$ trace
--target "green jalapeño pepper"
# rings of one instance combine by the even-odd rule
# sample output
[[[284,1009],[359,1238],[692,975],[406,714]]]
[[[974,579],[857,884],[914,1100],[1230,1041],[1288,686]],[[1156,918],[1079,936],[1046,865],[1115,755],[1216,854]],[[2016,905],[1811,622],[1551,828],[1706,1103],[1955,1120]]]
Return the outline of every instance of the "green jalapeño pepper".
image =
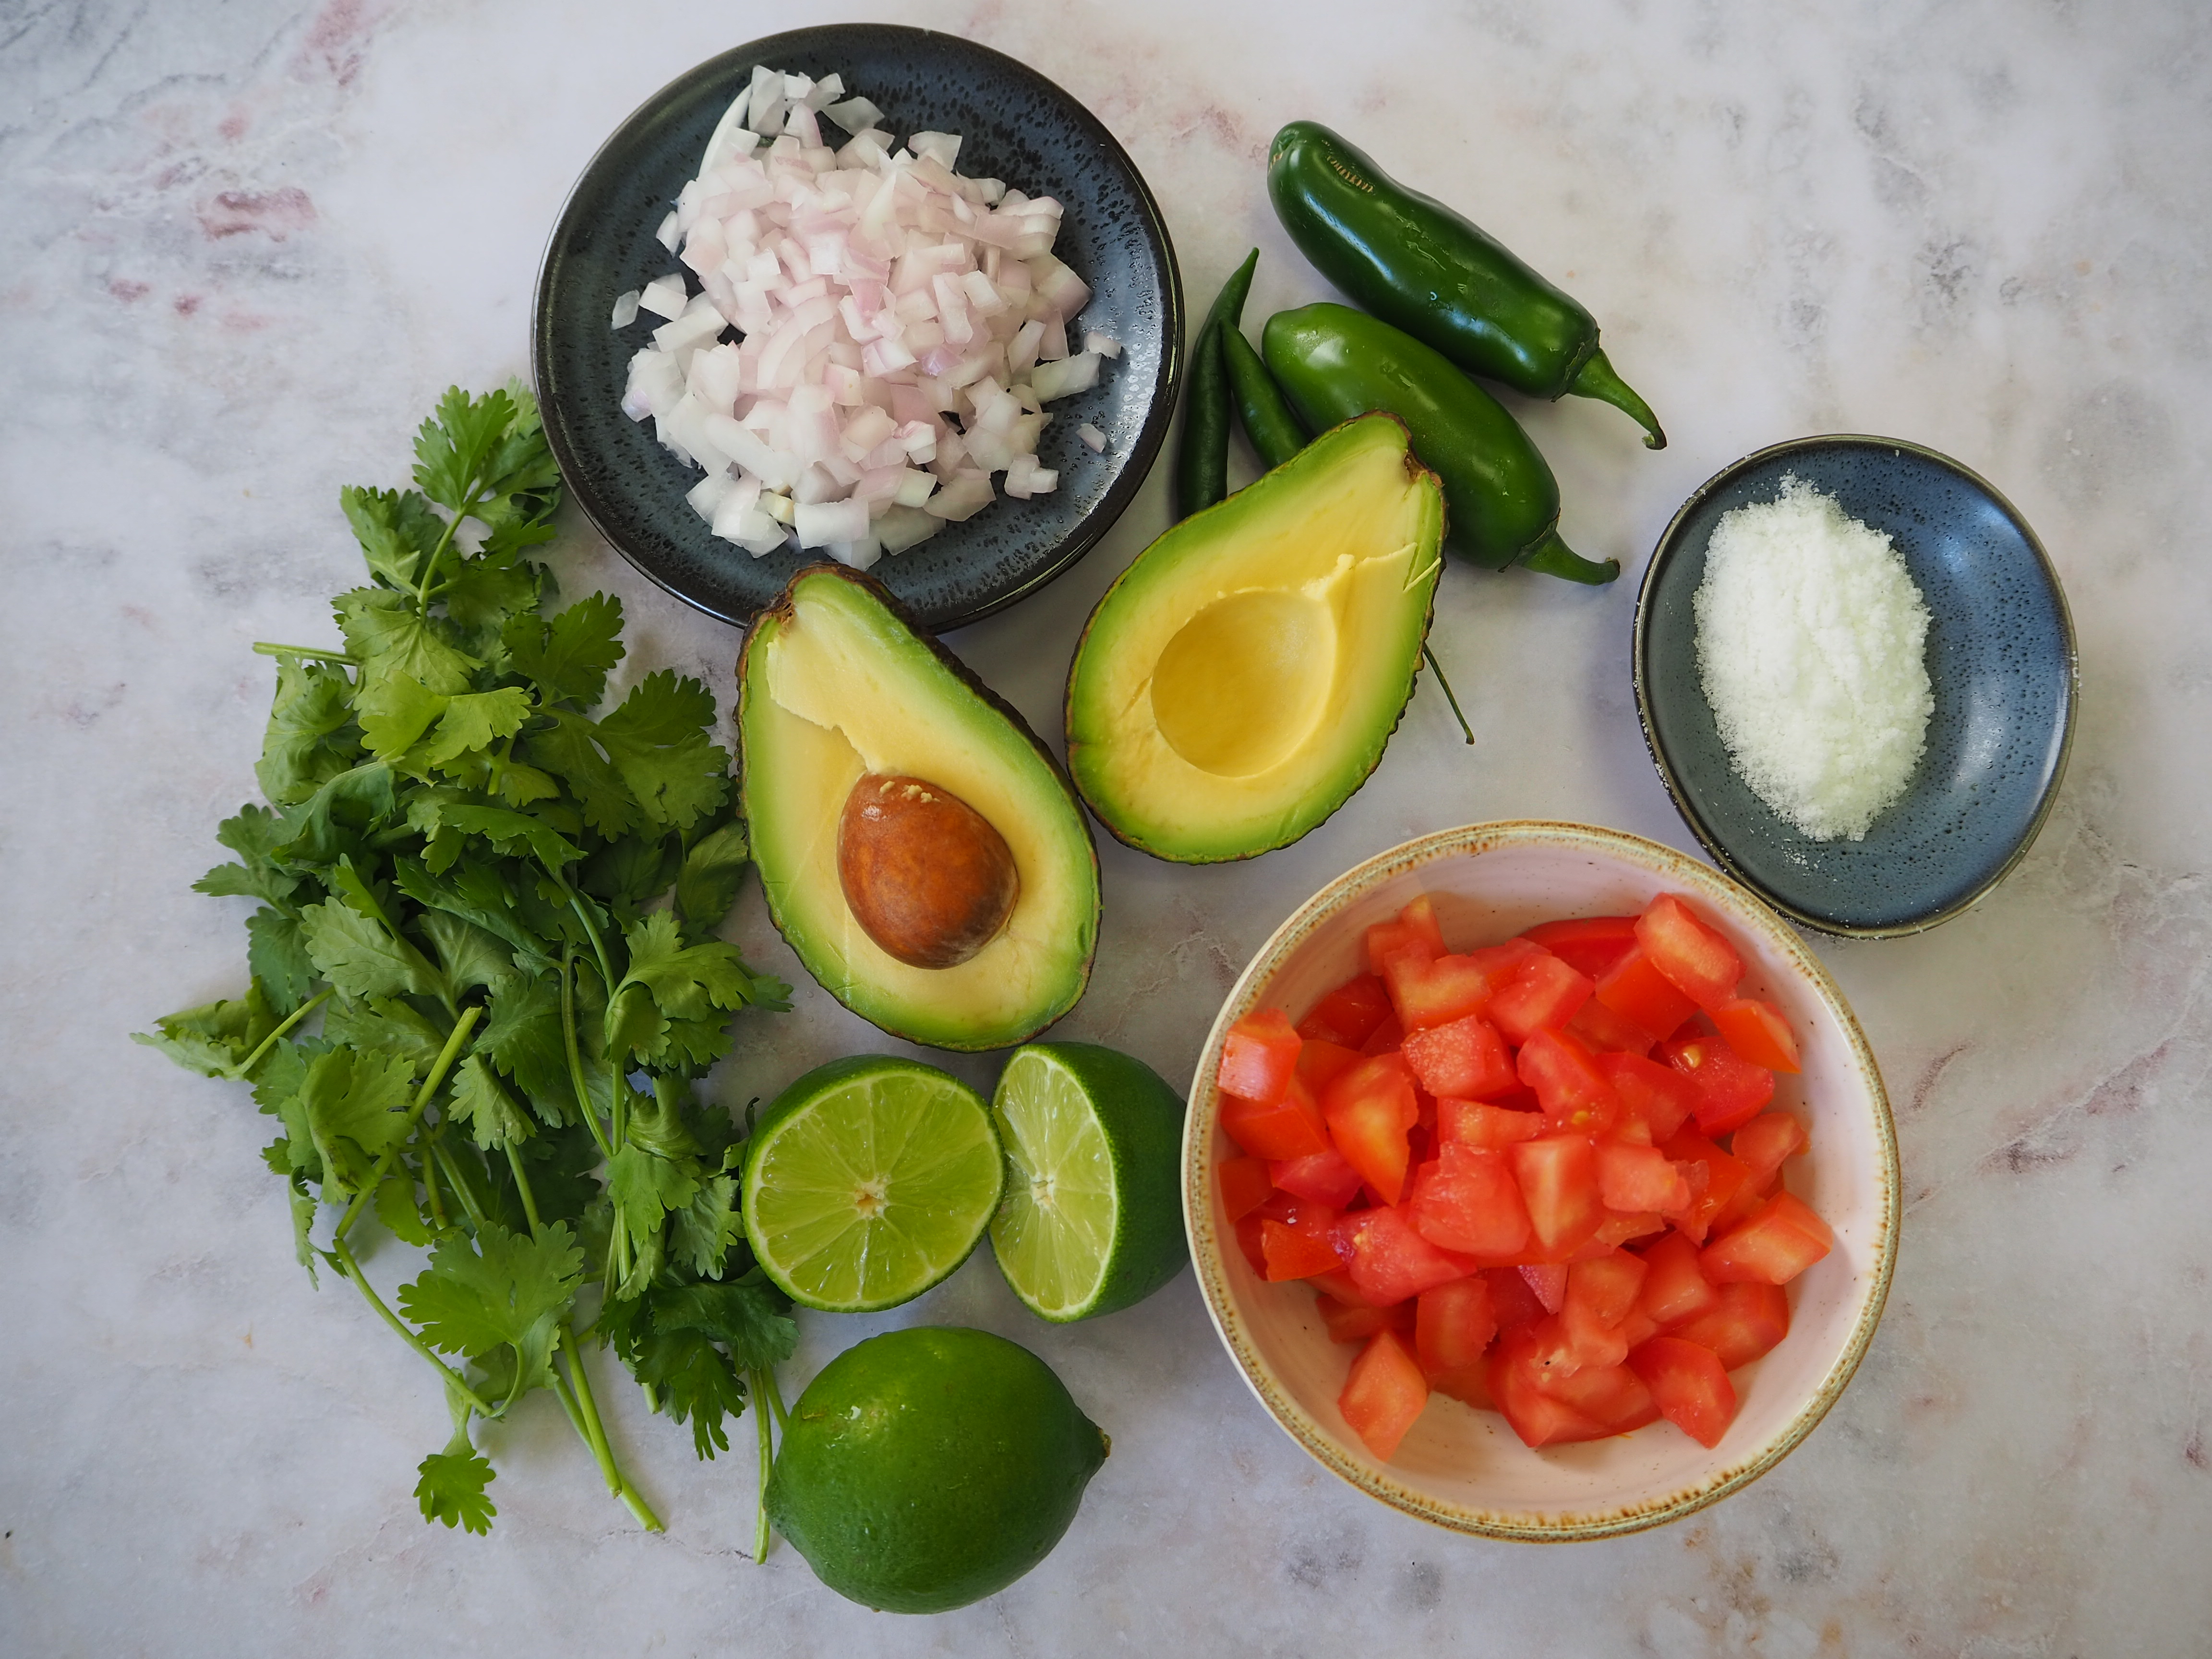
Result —
[[[1583,583],[1608,583],[1619,574],[1618,561],[1590,562],[1570,550],[1557,532],[1560,495],[1547,464],[1507,410],[1439,353],[1386,323],[1346,307],[1319,302],[1270,317],[1263,331],[1264,362],[1305,427],[1318,433],[1370,410],[1386,410],[1406,422],[1418,458],[1444,483],[1448,544],[1486,568],[1503,568],[1516,564]]]
[[[1187,517],[1224,499],[1227,494],[1227,467],[1232,403],[1221,337],[1224,331],[1237,331],[1256,264],[1258,251],[1255,247],[1232,275],[1215,301],[1196,337],[1185,393],[1183,425],[1175,476],[1175,510],[1177,519]]]
[[[1645,428],[1647,447],[1663,448],[1666,439],[1650,409],[1615,373],[1598,343],[1599,329],[1591,313],[1465,217],[1432,198],[1398,185],[1360,151],[1316,123],[1292,122],[1277,133],[1269,152],[1268,191],[1282,225],[1315,266],[1356,303],[1425,342],[1469,372],[1503,382],[1528,395],[1553,399],[1571,392],[1599,399],[1623,410]]]

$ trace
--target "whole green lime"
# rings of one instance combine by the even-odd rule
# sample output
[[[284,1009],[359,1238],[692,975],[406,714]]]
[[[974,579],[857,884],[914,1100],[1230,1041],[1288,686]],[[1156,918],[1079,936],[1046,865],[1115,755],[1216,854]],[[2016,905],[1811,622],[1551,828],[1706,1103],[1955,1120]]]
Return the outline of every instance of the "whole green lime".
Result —
[[[996,1593],[1047,1556],[1072,1523],[1086,1484],[1108,1455],[1108,1438],[1084,1415],[1054,1372],[1030,1351],[988,1332],[926,1326],[877,1335],[840,1354],[811,1382],[792,1410],[765,1495],[770,1522],[830,1589],[871,1608],[906,1613],[945,1612]]]

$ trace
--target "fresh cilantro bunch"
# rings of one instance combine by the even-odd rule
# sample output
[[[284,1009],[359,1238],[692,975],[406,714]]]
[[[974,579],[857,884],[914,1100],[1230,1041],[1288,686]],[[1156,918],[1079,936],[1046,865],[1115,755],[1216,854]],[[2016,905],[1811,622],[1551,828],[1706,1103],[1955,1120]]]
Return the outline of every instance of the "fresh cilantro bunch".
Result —
[[[246,922],[250,981],[242,997],[172,1014],[137,1037],[204,1074],[244,1080],[280,1129],[264,1156],[289,1187],[299,1261],[339,1273],[443,1378],[453,1433],[421,1464],[416,1495],[425,1518],[488,1531],[493,1468],[470,1440],[471,1420],[501,1419],[532,1389],[552,1392],[621,1499],[648,1528],[661,1525],[612,1455],[577,1340],[592,1333],[711,1458],[755,1390],[777,1400],[771,1369],[793,1349],[788,1305],[750,1261],[738,1215],[739,1139],[726,1113],[701,1106],[690,1085],[732,1047],[731,1017],[744,1007],[784,1008],[787,991],[714,937],[749,861],[708,690],[664,670],[600,713],[608,673],[622,659],[620,601],[601,593],[556,611],[554,580],[526,550],[550,538],[561,483],[531,394],[518,385],[478,398],[451,389],[416,436],[413,490],[341,492],[372,580],[333,601],[344,649],[257,645],[277,660],[277,685],[258,777],[268,805],[246,805],[216,833],[235,856],[198,881],[198,891],[260,901]],[[369,1220],[428,1259],[390,1306],[364,1275],[356,1251]]]

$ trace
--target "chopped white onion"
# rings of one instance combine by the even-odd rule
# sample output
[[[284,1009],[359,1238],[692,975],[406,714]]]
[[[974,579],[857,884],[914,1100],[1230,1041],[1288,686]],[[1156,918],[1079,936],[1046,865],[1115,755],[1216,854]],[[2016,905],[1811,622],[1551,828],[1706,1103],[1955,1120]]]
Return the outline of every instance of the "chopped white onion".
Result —
[[[1096,354],[1105,359],[1117,359],[1121,354],[1121,345],[1117,338],[1099,331],[1093,331],[1086,332],[1083,347],[1086,352]]]
[[[1077,436],[1093,452],[1103,452],[1107,441],[1106,434],[1102,429],[1086,422],[1077,428]]]
[[[639,313],[641,295],[640,290],[629,290],[617,296],[612,306],[611,327],[618,330],[635,321]]]

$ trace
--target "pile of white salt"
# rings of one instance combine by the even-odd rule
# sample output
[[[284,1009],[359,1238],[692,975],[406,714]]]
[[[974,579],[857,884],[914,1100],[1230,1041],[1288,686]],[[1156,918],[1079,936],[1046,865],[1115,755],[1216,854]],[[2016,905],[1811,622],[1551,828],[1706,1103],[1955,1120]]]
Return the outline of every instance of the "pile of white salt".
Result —
[[[1862,840],[1878,815],[1901,797],[1923,752],[1933,696],[1923,656],[1929,613],[1890,538],[1849,517],[1835,499],[1790,476],[1776,501],[1739,507],[1723,515],[1708,544],[1705,574],[1693,599],[1701,684],[1735,769],[1763,802],[1810,838]]]

